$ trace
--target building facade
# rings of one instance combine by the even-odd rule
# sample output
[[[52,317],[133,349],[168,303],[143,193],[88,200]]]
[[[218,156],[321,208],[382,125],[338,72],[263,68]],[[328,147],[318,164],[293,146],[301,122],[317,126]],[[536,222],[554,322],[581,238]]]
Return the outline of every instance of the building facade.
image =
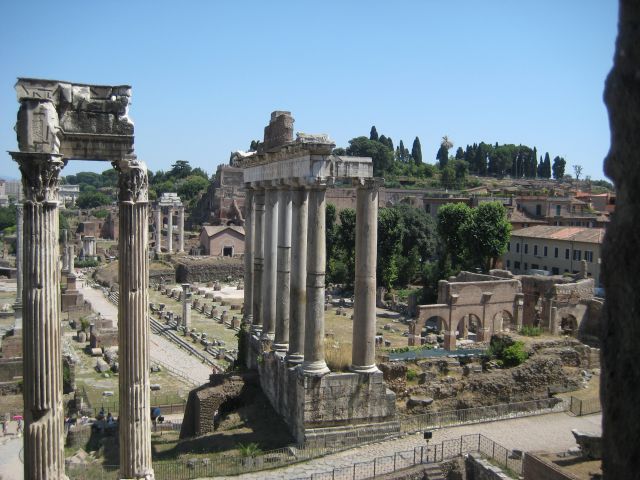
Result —
[[[518,230],[512,233],[507,252],[503,257],[503,266],[515,274],[523,274],[530,270],[545,270],[556,276],[566,273],[579,273],[581,260],[586,260],[588,276],[594,279],[596,286],[600,286],[601,247],[604,236],[604,229],[599,228],[544,226],[539,225]]]

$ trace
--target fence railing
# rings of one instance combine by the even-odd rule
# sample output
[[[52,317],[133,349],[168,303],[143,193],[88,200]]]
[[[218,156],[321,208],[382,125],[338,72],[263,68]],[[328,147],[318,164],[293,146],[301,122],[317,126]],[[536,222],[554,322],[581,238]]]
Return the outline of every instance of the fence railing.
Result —
[[[595,397],[586,399],[580,399],[576,397],[572,396],[570,399],[569,411],[573,414],[577,416],[587,415],[600,412],[602,411],[602,409],[599,397]]]
[[[360,480],[372,478],[379,475],[389,474],[420,465],[438,463],[455,458],[461,455],[477,452],[500,466],[518,474],[522,474],[522,458],[499,444],[480,434],[472,434],[445,441],[439,444],[419,446],[412,449],[393,452],[392,454],[340,467],[327,471],[314,473],[309,476],[296,478],[296,480]],[[268,459],[275,458],[271,452],[269,455],[238,458],[236,471],[220,470],[220,465],[207,459],[194,459],[185,461],[157,462],[153,464],[156,480],[178,480],[238,474],[275,468],[282,466]],[[118,466],[81,465],[68,467],[66,472],[70,479],[75,480],[118,479]],[[289,455],[295,455],[295,452],[289,451]],[[303,457],[296,461],[304,461]]]

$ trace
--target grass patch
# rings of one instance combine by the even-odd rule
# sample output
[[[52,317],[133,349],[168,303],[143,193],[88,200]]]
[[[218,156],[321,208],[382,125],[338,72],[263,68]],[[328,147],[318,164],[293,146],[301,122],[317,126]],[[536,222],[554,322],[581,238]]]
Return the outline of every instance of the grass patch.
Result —
[[[535,337],[539,336],[543,333],[541,327],[539,327],[528,325],[524,325],[521,329],[519,333],[524,336]]]

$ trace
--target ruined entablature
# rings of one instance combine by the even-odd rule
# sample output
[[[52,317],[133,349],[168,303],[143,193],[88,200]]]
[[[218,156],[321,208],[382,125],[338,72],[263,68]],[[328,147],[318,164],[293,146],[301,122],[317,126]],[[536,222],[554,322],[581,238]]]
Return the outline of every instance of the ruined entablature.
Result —
[[[20,151],[27,152],[60,153],[64,159],[76,159],[118,161],[133,152],[134,134],[134,124],[128,116],[128,109],[131,93],[131,86],[109,86],[80,84],[54,80],[23,78],[19,78],[15,86],[17,98],[21,105],[15,130],[17,134]]]

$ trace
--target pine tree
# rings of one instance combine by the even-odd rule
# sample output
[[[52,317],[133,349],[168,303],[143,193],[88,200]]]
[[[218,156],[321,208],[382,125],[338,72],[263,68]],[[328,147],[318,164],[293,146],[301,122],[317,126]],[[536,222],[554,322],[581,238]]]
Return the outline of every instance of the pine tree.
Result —
[[[458,147],[458,148],[455,155],[456,160],[463,160],[465,157],[464,151],[463,151],[462,147]]]
[[[387,137],[385,135],[381,135],[378,139],[379,142],[386,146],[387,146]]]
[[[402,161],[406,161],[407,160],[405,156],[405,148],[402,140],[400,140],[398,148],[398,151],[397,158]]]
[[[375,141],[379,140],[378,132],[377,131],[375,125],[371,127],[370,134],[370,140],[375,140]]]
[[[411,155],[416,164],[420,164],[422,163],[422,159],[421,146],[419,138],[416,136],[415,140],[414,140],[412,148]]]

